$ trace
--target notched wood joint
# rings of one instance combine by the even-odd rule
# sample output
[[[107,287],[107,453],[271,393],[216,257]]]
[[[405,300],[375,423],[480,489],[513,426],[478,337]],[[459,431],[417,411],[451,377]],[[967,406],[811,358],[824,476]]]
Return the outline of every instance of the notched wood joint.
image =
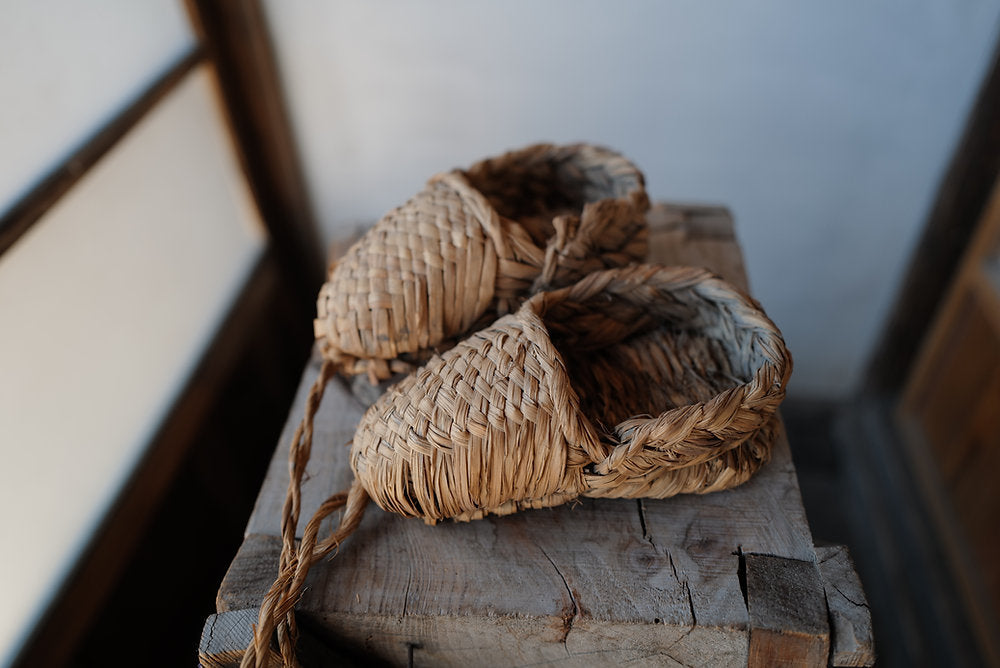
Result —
[[[830,632],[826,596],[817,562],[761,554],[745,553],[739,550],[745,570],[746,596],[750,629],[749,666],[794,665],[826,665],[830,655]]]

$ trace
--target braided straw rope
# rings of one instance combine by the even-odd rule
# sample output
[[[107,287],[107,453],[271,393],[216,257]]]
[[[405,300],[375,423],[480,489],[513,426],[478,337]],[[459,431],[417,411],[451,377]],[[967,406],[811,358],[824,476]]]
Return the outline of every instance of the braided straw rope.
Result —
[[[562,146],[539,144],[433,177],[416,197],[386,215],[333,266],[319,296],[315,332],[326,362],[311,390],[305,415],[294,436],[289,450],[289,488],[282,514],[282,550],[277,578],[262,604],[253,642],[244,654],[241,666],[267,666],[275,633],[284,665],[297,665],[294,652],[296,631],[293,611],[311,565],[333,551],[358,525],[369,497],[357,481],[346,494],[333,495],[309,521],[299,546],[294,543],[301,510],[301,483],[311,451],[312,423],[327,382],[336,372],[367,373],[373,382],[411,369],[438,350],[447,348],[463,335],[518,307],[530,293],[570,284],[593,271],[637,261],[646,254],[645,212],[650,208],[642,174],[630,161],[610,150],[586,144]],[[320,542],[317,537],[322,520],[342,507],[345,512],[335,533]]]

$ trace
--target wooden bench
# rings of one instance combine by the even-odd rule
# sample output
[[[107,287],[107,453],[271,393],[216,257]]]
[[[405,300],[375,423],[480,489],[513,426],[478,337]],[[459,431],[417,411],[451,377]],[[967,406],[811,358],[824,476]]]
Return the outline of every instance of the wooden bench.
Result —
[[[862,666],[874,663],[870,617],[861,587],[844,547],[815,549],[805,515],[787,440],[782,433],[770,461],[751,481],[736,489],[710,495],[638,500],[583,499],[573,504],[466,523],[425,524],[369,508],[360,527],[333,560],[315,566],[297,612],[303,636],[299,649],[305,664],[447,666],[603,665],[756,666]],[[280,547],[279,518],[286,491],[288,442],[304,410],[305,398],[320,366],[316,355],[303,375],[299,392],[239,550],[218,592],[217,611],[206,622],[199,655],[203,666],[234,666],[250,637],[259,604],[275,576]],[[651,214],[651,259],[660,263],[702,265],[746,288],[746,275],[728,211],[717,208],[658,205]],[[346,489],[351,479],[346,446],[366,404],[339,379],[330,385],[315,421],[316,443],[303,488],[304,519],[331,493]]]

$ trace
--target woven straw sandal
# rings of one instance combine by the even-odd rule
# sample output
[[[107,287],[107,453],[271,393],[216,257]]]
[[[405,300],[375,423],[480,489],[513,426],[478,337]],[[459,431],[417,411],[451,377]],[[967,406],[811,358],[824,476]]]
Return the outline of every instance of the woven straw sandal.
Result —
[[[519,309],[432,360],[388,391],[363,417],[352,445],[351,464],[360,485],[382,509],[432,522],[446,518],[464,520],[563,503],[579,496],[662,498],[685,492],[710,492],[743,483],[767,458],[773,438],[773,416],[783,397],[793,364],[779,332],[754,301],[703,269],[643,265],[594,273],[571,287],[534,296]]]
[[[274,630],[287,665],[294,665],[294,609],[311,565],[331,552],[358,527],[369,498],[386,510],[432,523],[445,518],[465,520],[564,503],[579,497],[661,497],[726,489],[744,482],[767,460],[776,430],[776,409],[783,398],[793,364],[779,331],[754,301],[709,272],[696,268],[636,265],[593,273],[570,287],[534,295],[519,308],[441,354],[391,388],[363,415],[352,444],[351,465],[356,477],[349,491],[327,499],[307,525],[297,550],[283,551],[279,576],[262,603],[255,639],[244,655],[244,665],[264,665]],[[340,507],[345,511],[335,532],[318,541],[320,523]],[[307,415],[315,412],[318,400],[311,394]]]
[[[292,485],[283,525],[284,542],[278,578],[262,603],[254,641],[244,654],[243,665],[265,665],[275,630],[285,665],[294,665],[295,608],[311,565],[331,552],[357,528],[370,498],[385,510],[431,522],[448,518],[466,520],[565,503],[579,497],[661,497],[722,490],[745,482],[768,458],[777,428],[776,409],[783,398],[793,364],[780,333],[755,301],[702,268],[635,265],[593,273],[571,286],[534,295],[519,308],[437,356],[390,389],[363,415],[352,444],[351,465],[356,477],[349,491],[330,497],[309,521],[296,548],[297,488]],[[335,364],[327,360],[309,398],[303,429],[308,429]],[[328,515],[344,508],[337,530],[319,541],[319,526]],[[303,459],[291,456],[292,479],[301,478],[309,451]]]
[[[381,219],[333,266],[319,296],[315,332],[325,357],[334,361],[347,373],[367,373],[373,382],[413,368],[437,350],[447,347],[463,335],[513,310],[533,292],[568,285],[596,270],[641,261],[646,252],[645,214],[649,207],[642,174],[631,162],[611,150],[584,144],[561,146],[539,144],[433,177],[419,194]]]

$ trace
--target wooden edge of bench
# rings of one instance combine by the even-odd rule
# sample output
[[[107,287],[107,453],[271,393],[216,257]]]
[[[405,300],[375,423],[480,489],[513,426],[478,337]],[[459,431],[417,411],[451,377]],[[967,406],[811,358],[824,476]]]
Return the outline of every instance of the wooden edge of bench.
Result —
[[[743,579],[749,616],[749,666],[873,666],[876,659],[870,611],[862,586],[846,546],[817,547],[817,562],[812,562],[754,553],[742,554]],[[237,664],[252,636],[252,626],[257,620],[257,609],[229,609],[227,602],[219,600],[219,613],[209,617],[204,626],[199,649],[200,664],[206,668],[228,668]],[[303,630],[301,644],[302,660],[311,655],[315,660],[304,665],[325,665],[335,658],[342,664],[350,659],[336,653],[316,637]],[[254,536],[243,549],[268,551],[276,549],[273,538]],[[273,575],[269,573],[239,573],[244,585],[261,587]]]
[[[748,664],[751,668],[778,666],[826,666],[830,655],[830,636],[823,582],[816,562],[788,558],[765,554],[743,553],[742,560],[749,625],[749,651]]]
[[[845,545],[816,548],[817,562],[810,562],[763,554],[743,554],[743,576],[749,617],[749,666],[872,666],[876,661],[870,611],[861,583]]]
[[[819,570],[824,582],[832,642],[830,662],[832,666],[873,666],[876,659],[871,613],[862,585],[846,546],[816,547]]]
[[[258,618],[258,609],[245,609],[217,613],[209,616],[204,625],[199,646],[198,659],[200,668],[238,668],[246,648],[253,638],[253,628]],[[353,659],[333,649],[308,629],[299,624],[299,640],[295,650],[303,666],[338,666],[349,668],[359,665]],[[281,656],[273,650],[269,653],[268,666],[275,668],[282,666]]]

